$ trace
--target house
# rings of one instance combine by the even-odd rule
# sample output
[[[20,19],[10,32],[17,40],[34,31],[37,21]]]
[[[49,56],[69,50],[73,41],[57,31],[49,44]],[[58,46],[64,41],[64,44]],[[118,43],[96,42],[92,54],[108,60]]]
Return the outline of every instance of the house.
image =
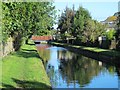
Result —
[[[116,24],[117,26],[117,20],[118,14],[116,12],[113,16],[109,16],[105,21],[101,21],[102,24],[106,25],[106,29],[107,31],[115,29],[114,30],[118,29],[117,28]]]

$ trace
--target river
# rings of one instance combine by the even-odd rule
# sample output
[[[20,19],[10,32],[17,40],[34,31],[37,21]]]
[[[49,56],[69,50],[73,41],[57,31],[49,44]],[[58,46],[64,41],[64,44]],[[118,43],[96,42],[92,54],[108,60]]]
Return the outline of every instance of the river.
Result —
[[[95,60],[91,58],[89,58],[74,52],[72,52],[64,48],[50,45],[44,44],[39,44],[38,43],[37,48],[39,55],[43,62],[48,76],[50,80],[53,89],[54,88],[120,88],[120,67],[116,67],[116,66],[109,65],[100,61]]]

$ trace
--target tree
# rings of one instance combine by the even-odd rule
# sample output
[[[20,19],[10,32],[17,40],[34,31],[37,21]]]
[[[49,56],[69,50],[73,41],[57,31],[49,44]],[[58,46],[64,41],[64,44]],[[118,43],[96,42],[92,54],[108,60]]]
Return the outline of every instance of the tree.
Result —
[[[2,22],[3,26],[3,34],[5,37],[5,39],[10,36],[14,38],[14,44],[16,48],[17,46],[16,50],[18,50],[20,47],[23,40],[24,39],[25,39],[27,44],[28,38],[29,38],[33,35],[48,35],[54,23],[54,18],[55,12],[54,8],[55,8],[52,4],[52,2],[6,2],[8,3],[3,3],[2,7],[3,9],[3,18]]]
[[[71,9],[67,7],[66,8],[64,12],[63,14],[62,12],[60,19],[59,17],[58,28],[59,28],[61,33],[63,36],[63,38],[71,37],[72,35],[72,29],[74,28],[72,28],[75,11],[74,13],[74,7],[73,5],[73,9]]]
[[[88,11],[82,7],[79,7],[79,8],[76,13],[75,15],[73,28],[74,28],[73,32],[73,36],[77,38],[79,40],[83,39],[82,38],[82,35],[84,31],[85,26],[84,26],[86,21],[91,18],[91,17]]]
[[[90,15],[89,11],[82,7],[79,7],[77,11],[73,10],[75,9],[66,8],[64,13],[62,13],[60,19],[59,18],[58,28],[59,28],[61,33],[63,37],[63,39],[66,39],[66,37],[72,37],[76,38],[76,41],[79,42],[85,43],[92,42],[92,44],[96,42],[95,41],[99,38],[98,37],[103,34],[104,31],[105,33],[105,26],[100,23],[97,21],[92,19],[91,15]]]
[[[120,50],[120,12],[118,12],[118,16],[117,23],[118,21],[117,25],[117,29],[115,37],[116,35],[116,40],[117,48],[116,46],[117,50]]]
[[[13,36],[14,42],[13,40],[14,45],[13,45],[16,51],[17,49],[18,51],[18,47],[19,48],[22,41],[22,37],[23,33],[22,28],[22,16],[23,12],[24,8],[23,10],[24,7],[21,7],[20,9],[20,3],[14,3],[10,2],[12,3],[3,3],[2,6],[3,16],[2,23],[3,29],[2,27],[3,34],[3,38],[4,36],[3,41],[4,43],[6,39],[7,41],[7,38],[11,36],[12,38]]]
[[[90,42],[94,43],[98,38],[100,36],[105,32],[105,26],[98,22],[98,21],[90,19],[88,19],[85,23],[85,25],[83,26],[85,26],[82,37],[82,41],[85,42]]]
[[[106,36],[108,40],[112,40],[115,39],[115,35],[116,31],[113,29],[109,30],[107,33],[106,31]]]

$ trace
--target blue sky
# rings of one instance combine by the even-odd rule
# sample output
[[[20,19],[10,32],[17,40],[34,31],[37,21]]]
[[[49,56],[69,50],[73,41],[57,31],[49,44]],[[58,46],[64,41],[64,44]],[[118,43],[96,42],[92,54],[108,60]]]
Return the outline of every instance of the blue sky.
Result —
[[[117,0],[109,1],[105,0],[107,1],[104,0],[104,1],[97,2],[99,1],[95,0],[97,1],[93,0],[90,2],[89,0],[89,2],[86,0],[86,2],[81,1],[83,0],[78,0],[74,2],[72,1],[69,2],[69,0],[62,0],[61,2],[59,1],[55,1],[55,3],[54,4],[57,10],[61,10],[57,13],[60,14],[61,14],[62,10],[63,12],[66,7],[67,6],[71,8],[72,8],[72,7],[74,3],[75,9],[76,11],[80,5],[81,6],[87,9],[90,13],[93,19],[95,19],[99,21],[103,21],[104,20],[108,17],[113,15],[114,13],[118,11],[118,1]]]

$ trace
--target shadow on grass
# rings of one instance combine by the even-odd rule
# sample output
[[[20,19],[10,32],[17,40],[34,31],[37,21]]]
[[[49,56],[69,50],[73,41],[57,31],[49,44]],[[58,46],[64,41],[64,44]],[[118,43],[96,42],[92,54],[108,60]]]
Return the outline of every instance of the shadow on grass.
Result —
[[[36,50],[32,49],[34,50],[30,49],[32,50],[26,49],[21,49],[21,50],[16,52],[16,56],[20,57],[29,58],[35,58],[33,57],[38,58],[39,58],[39,56]]]
[[[2,86],[6,88],[3,88],[3,90],[17,90],[15,89],[20,90],[52,90],[52,88],[44,83],[39,82],[35,81],[32,81],[20,80],[13,78],[12,79],[17,85],[17,87],[16,87],[2,83]]]
[[[28,51],[30,52],[26,51],[28,52],[24,51],[19,51],[15,53],[17,54],[16,55],[19,57],[30,58],[39,58],[39,56],[37,52],[35,51]]]
[[[35,81],[32,81],[20,80],[13,78],[11,79],[19,86],[17,87],[26,88],[43,88],[50,89],[51,87],[43,83]]]
[[[8,84],[2,83],[2,87],[9,88],[16,88],[13,86]]]
[[[22,49],[24,51],[32,51],[36,52],[38,51],[34,50]]]
[[[32,44],[28,43],[27,45],[34,45],[36,44]]]

